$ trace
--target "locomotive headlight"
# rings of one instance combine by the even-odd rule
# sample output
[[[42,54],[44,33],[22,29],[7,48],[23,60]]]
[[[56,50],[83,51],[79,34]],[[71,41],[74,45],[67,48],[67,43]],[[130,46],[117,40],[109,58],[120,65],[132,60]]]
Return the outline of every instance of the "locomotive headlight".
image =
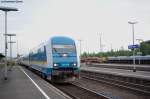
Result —
[[[54,63],[53,65],[54,67],[58,66],[58,64]]]
[[[66,57],[67,57],[67,54],[64,54],[61,56]]]
[[[73,66],[77,66],[76,62],[75,64],[74,62]]]

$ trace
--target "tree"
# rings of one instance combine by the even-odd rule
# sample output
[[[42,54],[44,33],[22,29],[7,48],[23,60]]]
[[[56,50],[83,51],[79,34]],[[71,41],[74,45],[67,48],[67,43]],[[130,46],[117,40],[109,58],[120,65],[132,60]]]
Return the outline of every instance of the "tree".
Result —
[[[94,53],[90,53],[84,52],[82,55],[82,57],[103,57],[116,56],[132,56],[133,52],[128,50],[120,49],[121,50],[114,51],[100,52],[96,53],[92,52]],[[134,51],[137,52],[137,50]]]
[[[139,45],[141,45],[140,48],[140,49],[142,53],[142,55],[150,55],[150,41],[145,41],[147,42],[143,42]]]

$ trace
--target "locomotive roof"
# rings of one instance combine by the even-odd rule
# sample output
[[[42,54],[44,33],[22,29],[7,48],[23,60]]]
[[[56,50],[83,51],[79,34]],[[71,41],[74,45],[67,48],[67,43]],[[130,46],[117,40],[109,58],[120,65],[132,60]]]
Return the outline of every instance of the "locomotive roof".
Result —
[[[56,37],[52,37],[51,40],[52,44],[69,44],[74,45],[75,43],[73,39],[69,37],[61,36],[54,36]]]

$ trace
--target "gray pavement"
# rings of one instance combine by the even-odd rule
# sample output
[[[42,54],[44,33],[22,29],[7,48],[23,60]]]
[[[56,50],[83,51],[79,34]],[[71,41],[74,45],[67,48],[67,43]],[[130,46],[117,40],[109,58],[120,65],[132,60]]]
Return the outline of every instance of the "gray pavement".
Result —
[[[150,72],[143,71],[139,71],[133,72],[133,70],[129,70],[119,69],[106,68],[102,68],[94,67],[83,66],[82,68],[81,66],[81,70],[92,71],[90,72],[94,71],[92,72],[97,72],[106,74],[110,74],[123,76],[128,77],[140,78],[141,79],[150,80]]]
[[[13,66],[12,71],[8,71],[8,80],[4,80],[3,76],[4,70],[4,68],[0,68],[0,99],[65,99],[70,98],[67,95],[55,88],[50,84],[36,75],[30,71],[22,67],[18,66]]]
[[[134,65],[132,64],[110,64],[112,63],[107,64],[101,63],[102,64],[95,63],[92,63],[85,65],[89,67],[94,67],[105,68],[118,69],[124,69],[129,70],[133,70]],[[150,73],[150,65],[135,65],[137,71],[149,71]],[[82,66],[84,65],[83,63]]]
[[[109,63],[105,64],[107,63],[102,63],[97,65],[101,65],[112,66],[123,66],[132,67],[134,65],[132,64],[121,64]],[[134,66],[139,67],[150,67],[150,65],[148,65],[138,64],[137,66],[137,64]]]

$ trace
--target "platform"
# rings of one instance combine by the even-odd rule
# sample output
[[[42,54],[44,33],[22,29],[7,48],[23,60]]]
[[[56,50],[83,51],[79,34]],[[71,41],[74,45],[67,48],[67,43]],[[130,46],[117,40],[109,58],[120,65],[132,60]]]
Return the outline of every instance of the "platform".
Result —
[[[136,78],[148,80],[150,81],[150,72],[143,71],[139,71],[133,72],[133,70],[128,70],[120,69],[104,68],[94,67],[82,66],[81,68],[81,72],[82,70],[86,71],[97,72],[105,74],[109,74],[121,76],[127,77],[131,77]]]
[[[70,97],[65,94],[41,78],[30,71],[20,66],[13,66],[12,70],[10,71],[8,71],[8,79],[6,80],[4,80],[4,69],[2,66],[0,69],[0,99],[70,99]]]
[[[90,63],[88,64],[87,65],[87,66],[92,67],[106,68],[119,69],[133,70],[134,65],[132,64],[116,64],[112,63],[114,64],[109,63],[105,64],[106,63]],[[150,73],[150,65],[135,65],[137,71],[149,71]]]
[[[105,64],[107,63],[100,63],[102,64],[96,64],[99,65],[111,66],[109,65],[114,66],[122,66],[129,67],[133,67],[133,64],[121,64],[109,63]],[[144,68],[148,67],[147,68],[149,67],[150,69],[150,65],[148,65],[138,64],[137,66],[137,64],[134,66],[139,67],[146,67]]]

